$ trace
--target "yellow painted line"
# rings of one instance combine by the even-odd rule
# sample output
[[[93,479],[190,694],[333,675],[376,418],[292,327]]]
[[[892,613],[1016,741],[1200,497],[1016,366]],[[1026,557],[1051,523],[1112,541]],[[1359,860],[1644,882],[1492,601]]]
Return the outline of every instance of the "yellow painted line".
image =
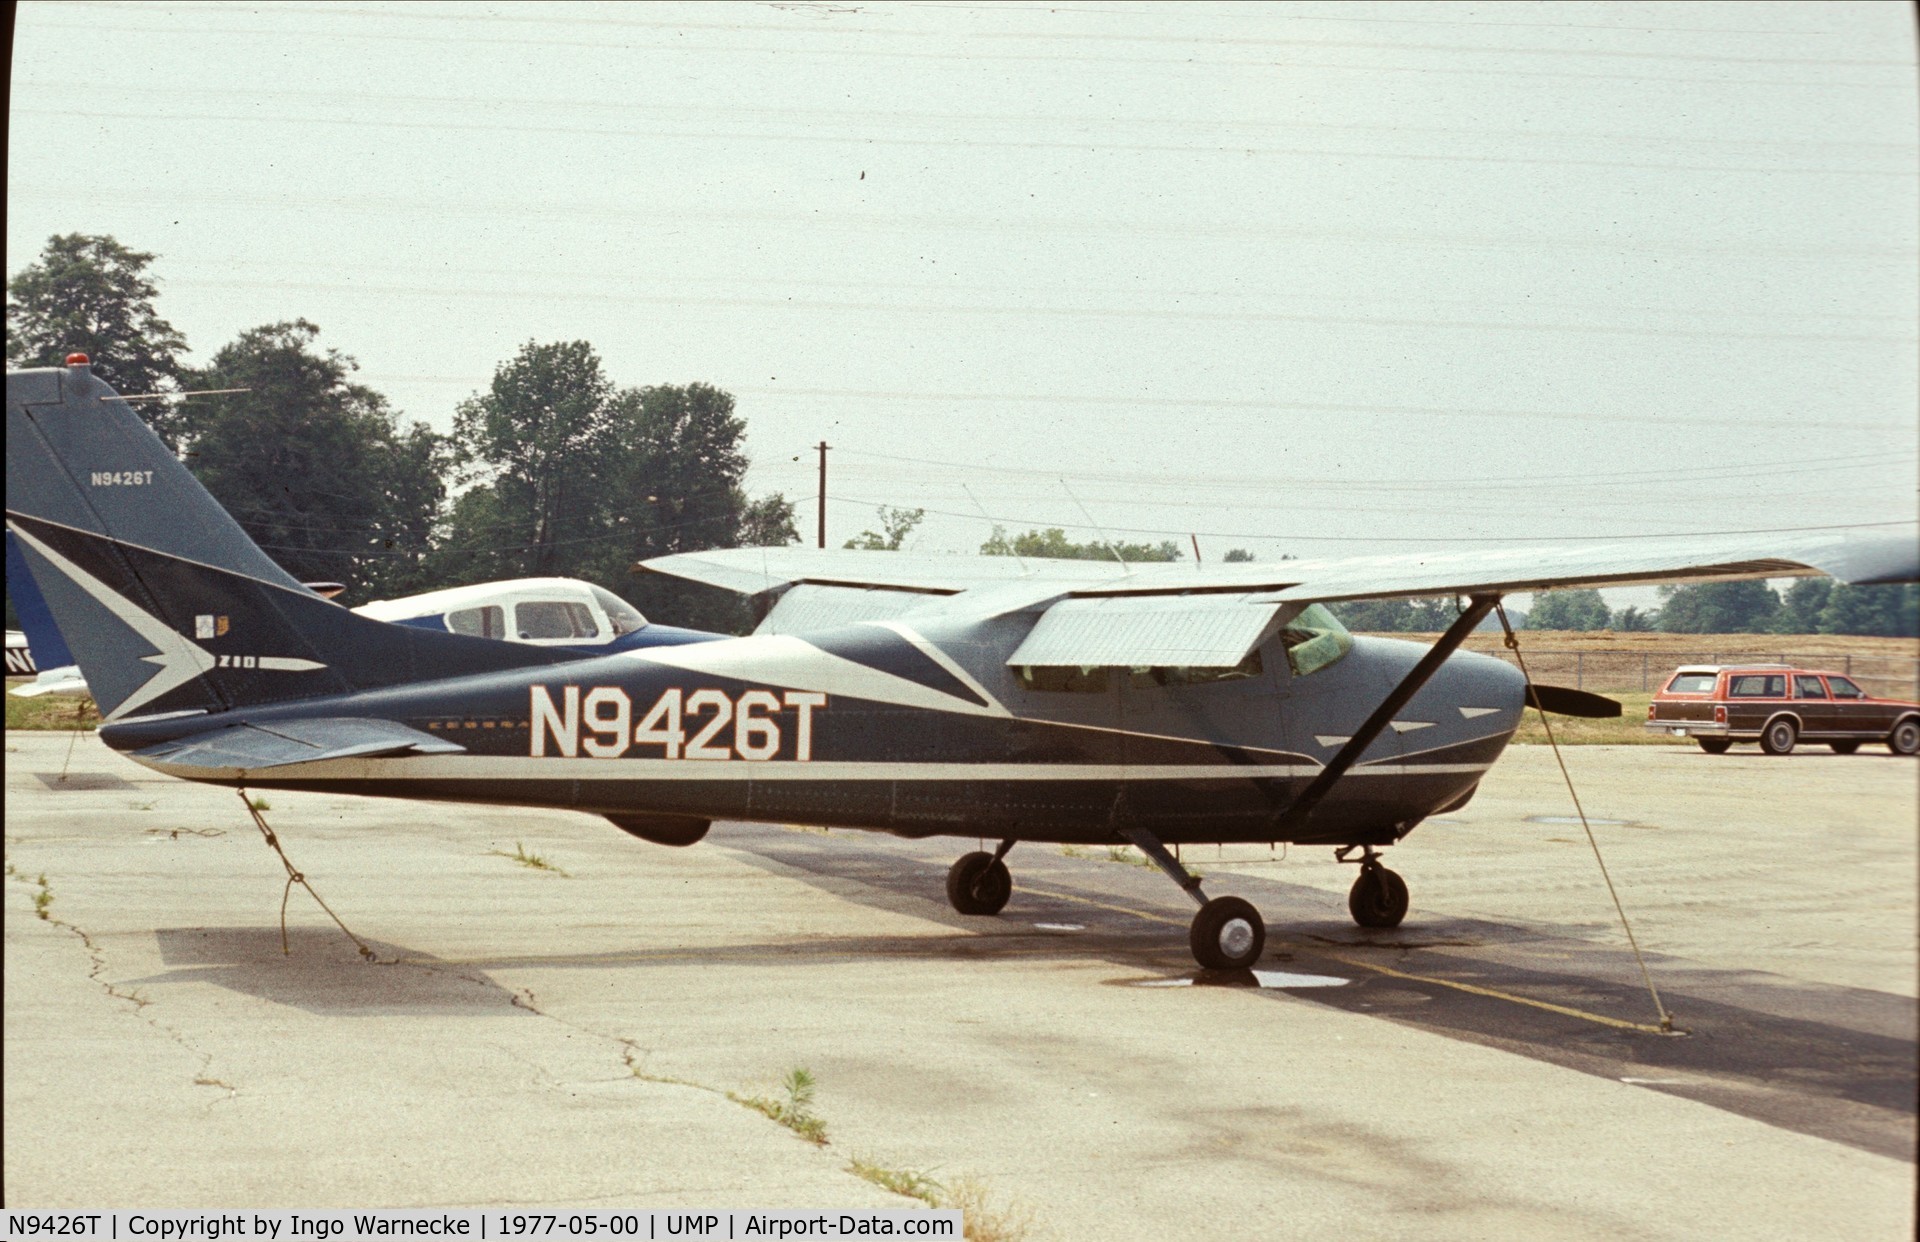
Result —
[[[1148,921],[1184,928],[1190,926],[1187,922],[1135,909],[1097,901],[1070,894],[1018,885],[1016,891],[1057,899],[1128,915]]]
[[[1655,1025],[1632,1022],[1472,984],[1410,973],[1319,949],[1309,951],[1353,967],[1404,980],[1422,982],[1572,1017],[1615,1028],[1663,1035],[1671,1033]],[[1129,915],[1149,921],[1172,926],[1185,927],[1189,924],[1165,916],[1058,892],[1019,885],[1021,891]]]

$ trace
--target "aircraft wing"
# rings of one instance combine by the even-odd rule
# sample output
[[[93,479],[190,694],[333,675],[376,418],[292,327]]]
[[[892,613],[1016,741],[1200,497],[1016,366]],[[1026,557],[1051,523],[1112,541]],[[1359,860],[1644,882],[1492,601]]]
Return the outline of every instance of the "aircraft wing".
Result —
[[[1238,593],[1248,602],[1284,603],[1630,585],[1695,580],[1828,575],[1853,585],[1920,581],[1920,525],[1896,523],[1865,529],[1824,529],[1587,542],[1209,565],[1154,563],[1122,567],[1118,563],[990,556],[920,556],[896,552],[819,551],[801,548],[731,549],[673,555],[642,562],[639,568],[752,595],[805,585],[863,594],[862,611],[885,591],[901,595],[883,615],[898,616],[935,609],[949,615],[971,611],[972,596],[986,612],[1012,598],[1027,598],[1027,606],[1063,596],[1115,596],[1205,592]],[[827,591],[809,591],[818,600],[832,598]]]
[[[257,770],[326,759],[408,753],[454,753],[466,749],[456,743],[386,720],[359,718],[319,718],[232,725],[153,745],[132,753],[175,769],[195,769],[204,771]]]

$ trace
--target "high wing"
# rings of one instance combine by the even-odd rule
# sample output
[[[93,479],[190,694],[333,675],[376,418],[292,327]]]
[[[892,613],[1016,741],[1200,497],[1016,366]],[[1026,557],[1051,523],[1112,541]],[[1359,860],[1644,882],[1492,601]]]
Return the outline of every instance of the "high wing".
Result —
[[[920,556],[895,552],[820,551],[800,548],[747,548],[676,554],[640,562],[639,568],[753,596],[802,585],[898,595],[896,616],[934,606],[934,597],[972,596],[988,607],[1007,597],[1007,587],[1052,588],[1054,597],[1211,592],[1265,593],[1274,602],[1312,602],[1404,596],[1512,592],[1700,580],[1828,575],[1856,585],[1920,580],[1920,526],[1908,521],[1866,529],[1825,529],[1658,538],[1210,565],[1053,560],[994,556]],[[966,601],[943,601],[941,611],[969,610]]]
[[[1698,580],[1828,575],[1856,585],[1920,580],[1920,530],[1911,523],[1864,530],[1821,530],[1694,537],[1216,565],[1079,561],[796,549],[737,549],[673,555],[642,562],[640,568],[774,600],[757,633],[798,635],[864,622],[909,623],[937,618],[989,618],[1015,612],[1042,613],[1023,643],[1005,659],[1008,666],[1177,666],[1231,668],[1312,603],[1414,595],[1502,595],[1508,592]]]

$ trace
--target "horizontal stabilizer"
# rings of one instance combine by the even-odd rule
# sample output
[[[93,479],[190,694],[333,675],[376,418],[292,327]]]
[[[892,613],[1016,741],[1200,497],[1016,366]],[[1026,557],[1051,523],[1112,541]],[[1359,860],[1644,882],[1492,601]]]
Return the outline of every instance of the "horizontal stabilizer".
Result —
[[[1622,705],[1613,699],[1581,690],[1549,685],[1534,684],[1529,686],[1527,693],[1527,704],[1542,711],[1574,717],[1599,719],[1620,717],[1623,713]]]
[[[161,743],[133,752],[135,756],[174,768],[250,771],[327,759],[410,753],[456,753],[466,749],[457,744],[388,720],[361,718],[320,718],[234,725]]]

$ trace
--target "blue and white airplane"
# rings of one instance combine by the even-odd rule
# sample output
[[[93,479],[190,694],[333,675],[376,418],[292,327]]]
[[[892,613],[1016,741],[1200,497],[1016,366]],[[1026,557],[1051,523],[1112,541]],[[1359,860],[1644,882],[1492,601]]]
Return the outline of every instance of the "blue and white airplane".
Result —
[[[1510,664],[1458,649],[1505,593],[1561,587],[1826,573],[1855,584],[1920,580],[1920,534],[1911,523],[1883,530],[1767,534],[1200,567],[744,548],[659,558],[642,567],[771,601],[759,633],[586,656],[562,640],[495,642],[444,610],[440,626],[394,624],[333,606],[275,566],[80,357],[68,366],[8,374],[7,521],[104,714],[100,738],[138,763],[181,778],[231,785],[580,809],[658,844],[691,845],[719,818],[809,823],[914,836],[997,837],[998,848],[961,856],[946,879],[952,905],[966,915],[998,914],[1013,891],[1005,857],[1018,841],[1136,844],[1197,901],[1189,943],[1203,967],[1239,970],[1259,960],[1266,926],[1250,902],[1206,893],[1168,847],[1210,841],[1326,844],[1360,868],[1348,905],[1363,926],[1393,927],[1408,911],[1408,888],[1378,857],[1429,817],[1465,804],[1509,740],[1526,707],[1617,715],[1617,703],[1526,682]],[[1325,602],[1414,595],[1461,597],[1459,618],[1433,646],[1348,635]]]

